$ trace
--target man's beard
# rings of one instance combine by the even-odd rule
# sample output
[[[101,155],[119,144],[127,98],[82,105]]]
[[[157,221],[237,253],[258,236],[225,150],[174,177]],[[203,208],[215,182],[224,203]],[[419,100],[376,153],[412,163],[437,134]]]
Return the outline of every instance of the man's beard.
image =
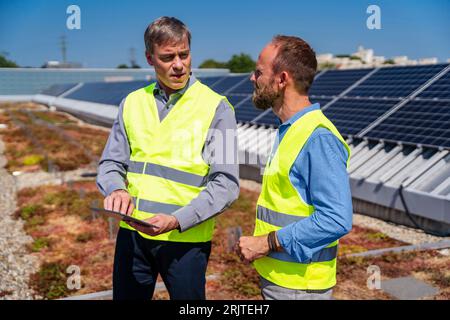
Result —
[[[253,103],[257,109],[266,110],[272,107],[277,99],[281,96],[280,92],[275,91],[272,87],[273,86],[269,85],[258,89],[258,88],[255,87],[252,98]]]

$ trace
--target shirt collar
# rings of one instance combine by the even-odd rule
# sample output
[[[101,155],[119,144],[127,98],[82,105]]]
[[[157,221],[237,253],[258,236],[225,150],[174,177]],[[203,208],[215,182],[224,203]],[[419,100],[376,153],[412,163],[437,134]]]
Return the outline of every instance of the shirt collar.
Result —
[[[320,109],[320,105],[319,103],[315,103],[299,111],[295,114],[289,119],[280,125],[280,127],[283,126],[289,126],[291,125],[303,116],[308,113],[312,111],[318,110]]]
[[[183,88],[176,91],[171,95],[178,94],[183,95],[187,90],[190,87],[194,84],[197,80],[195,76],[191,74],[187,83]],[[167,97],[164,91],[161,87],[158,81],[157,81],[153,91],[154,94],[162,95],[160,96]],[[168,97],[166,98],[170,99],[170,97]]]

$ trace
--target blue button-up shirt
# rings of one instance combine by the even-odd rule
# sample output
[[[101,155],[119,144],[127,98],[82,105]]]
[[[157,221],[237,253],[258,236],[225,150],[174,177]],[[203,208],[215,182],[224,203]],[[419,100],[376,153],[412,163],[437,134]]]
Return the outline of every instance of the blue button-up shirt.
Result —
[[[339,139],[326,128],[317,128],[311,135],[297,157],[290,171],[289,175],[291,182],[305,203],[314,206],[315,210],[312,215],[307,218],[291,224],[279,230],[277,236],[281,246],[296,262],[305,263],[310,261],[312,255],[349,232],[352,227],[352,201],[348,175],[346,165],[348,154],[346,149]],[[277,137],[272,153],[274,153],[290,126],[296,121],[309,112],[320,109],[320,104],[314,104],[299,112],[279,126]]]

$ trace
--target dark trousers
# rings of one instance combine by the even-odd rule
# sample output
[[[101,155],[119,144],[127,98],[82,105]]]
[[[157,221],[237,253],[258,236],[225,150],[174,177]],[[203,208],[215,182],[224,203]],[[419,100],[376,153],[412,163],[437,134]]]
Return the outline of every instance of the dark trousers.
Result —
[[[205,300],[205,275],[208,261],[211,250],[211,242],[189,243],[151,240],[143,237],[137,232],[128,229],[120,228],[117,237],[114,261],[113,280],[113,300],[140,299],[152,299],[158,274],[160,274],[168,290],[171,299],[178,300]]]

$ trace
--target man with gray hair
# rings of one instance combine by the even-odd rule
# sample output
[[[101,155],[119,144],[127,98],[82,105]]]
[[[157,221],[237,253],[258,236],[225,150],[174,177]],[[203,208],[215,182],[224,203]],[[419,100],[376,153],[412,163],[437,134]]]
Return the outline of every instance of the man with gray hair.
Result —
[[[113,277],[113,299],[151,299],[159,274],[162,278],[172,299],[205,299],[205,274],[211,247],[211,240],[214,228],[214,217],[225,209],[239,196],[236,132],[236,123],[233,108],[225,97],[216,93],[196,79],[191,73],[191,34],[183,22],[171,17],[161,17],[149,25],[144,34],[147,61],[155,69],[157,81],[144,88],[132,92],[122,102],[98,167],[97,185],[105,196],[104,209],[119,211],[150,223],[153,227],[144,227],[139,224],[121,222],[116,244]],[[222,159],[233,159],[232,163],[225,163]]]

